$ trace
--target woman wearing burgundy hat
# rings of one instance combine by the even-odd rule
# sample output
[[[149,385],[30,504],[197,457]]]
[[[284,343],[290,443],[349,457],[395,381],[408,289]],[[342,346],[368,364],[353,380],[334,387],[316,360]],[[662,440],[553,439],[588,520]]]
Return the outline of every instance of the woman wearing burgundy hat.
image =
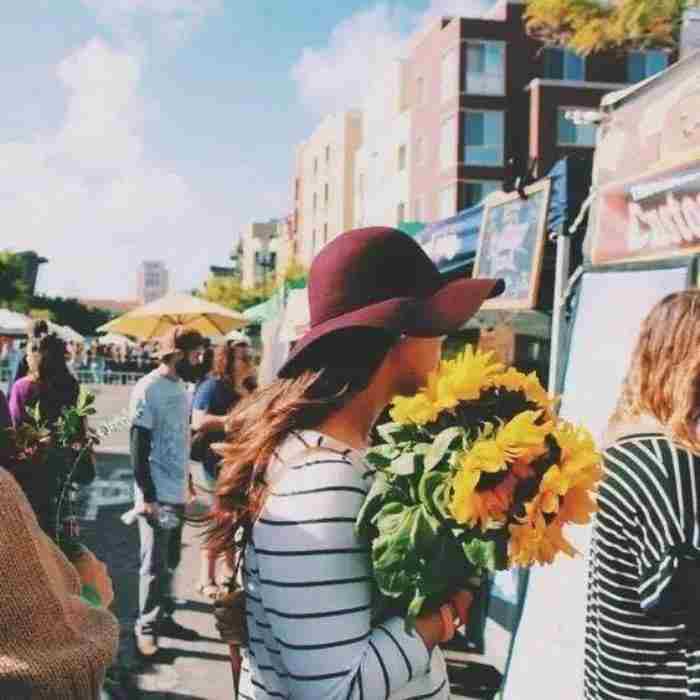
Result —
[[[501,280],[461,279],[447,284],[421,248],[407,235],[389,228],[371,228],[347,232],[326,246],[313,262],[309,279],[310,330],[299,340],[275,382],[246,401],[229,417],[229,434],[234,437],[225,447],[209,538],[214,548],[231,554],[242,547],[248,643],[243,650],[239,689],[240,698],[349,700],[450,697],[445,662],[437,645],[454,635],[455,619],[465,622],[472,597],[464,591],[445,603],[441,611],[425,614],[417,620],[417,634],[406,634],[403,619],[394,618],[380,622],[372,620],[372,579],[368,543],[357,538],[353,526],[374,474],[363,458],[372,425],[394,396],[414,394],[439,362],[443,337],[459,329],[479,308],[483,301],[503,291]]]

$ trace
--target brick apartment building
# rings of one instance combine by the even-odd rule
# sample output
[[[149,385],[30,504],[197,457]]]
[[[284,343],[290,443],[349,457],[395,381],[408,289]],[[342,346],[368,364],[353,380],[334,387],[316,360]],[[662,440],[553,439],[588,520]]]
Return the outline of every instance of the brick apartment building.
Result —
[[[656,51],[582,57],[562,49],[546,48],[526,35],[524,23],[525,2],[510,0],[501,2],[486,18],[443,18],[415,40],[409,55],[409,101],[411,112],[411,144],[410,191],[412,214],[420,213],[425,220],[441,220],[481,200],[487,193],[500,188],[505,180],[520,173],[531,160],[537,160],[536,174],[543,175],[557,159],[568,154],[591,157],[595,136],[595,126],[578,126],[564,116],[569,109],[599,107],[602,95],[654,74],[668,65],[668,54]],[[507,168],[509,159],[515,160],[515,168]]]
[[[324,244],[350,227],[365,225],[400,225],[405,221],[431,222],[445,219],[474,204],[527,170],[535,162],[534,174],[541,177],[563,156],[577,156],[585,162],[582,171],[590,170],[595,139],[595,125],[578,125],[565,117],[568,111],[598,109],[603,95],[648,77],[668,66],[669,54],[657,51],[597,55],[585,58],[559,48],[546,48],[525,33],[523,0],[502,0],[483,18],[444,17],[412,38],[404,54],[386,75],[367,76],[371,84],[361,110],[328,116],[296,151],[292,218],[289,231],[296,256],[307,266]]]

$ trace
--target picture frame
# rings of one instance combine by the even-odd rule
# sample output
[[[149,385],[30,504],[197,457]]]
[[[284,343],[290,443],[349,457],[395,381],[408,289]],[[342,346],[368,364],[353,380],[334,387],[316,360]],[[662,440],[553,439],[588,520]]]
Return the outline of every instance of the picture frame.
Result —
[[[516,192],[491,197],[486,200],[472,277],[504,278],[506,282],[506,288],[503,294],[484,303],[482,308],[517,310],[534,309],[537,303],[546,235],[546,227],[552,180],[545,178],[525,188],[525,200]]]

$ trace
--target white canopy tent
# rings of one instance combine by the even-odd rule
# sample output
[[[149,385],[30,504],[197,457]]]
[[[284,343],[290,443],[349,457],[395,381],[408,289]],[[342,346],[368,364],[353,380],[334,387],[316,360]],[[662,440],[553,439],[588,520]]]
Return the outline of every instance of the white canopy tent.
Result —
[[[0,336],[22,337],[26,336],[28,324],[31,320],[29,317],[17,312],[11,311],[7,309],[0,309]]]

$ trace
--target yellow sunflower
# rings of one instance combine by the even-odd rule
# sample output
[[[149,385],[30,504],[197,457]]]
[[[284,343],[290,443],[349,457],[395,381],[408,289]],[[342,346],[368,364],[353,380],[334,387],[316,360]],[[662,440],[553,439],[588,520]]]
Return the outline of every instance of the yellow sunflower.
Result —
[[[498,374],[491,378],[491,384],[512,391],[522,391],[528,401],[536,404],[548,412],[552,412],[555,402],[549,396],[546,390],[541,384],[535,372],[534,371],[527,375],[512,367],[506,371]]]
[[[462,354],[453,360],[443,362],[441,368],[441,376],[448,391],[459,401],[467,401],[479,399],[482,390],[490,385],[491,378],[504,370],[504,365],[493,360],[494,352],[484,353],[468,345]]]
[[[502,522],[511,503],[513,493],[518,477],[514,470],[496,489],[479,492],[475,491],[483,472],[494,473],[509,469],[511,463],[518,463],[518,474],[526,474],[524,456],[533,459],[541,454],[545,438],[552,428],[550,421],[538,426],[537,421],[540,417],[541,411],[527,411],[517,415],[494,434],[492,428],[488,429],[459,460],[459,469],[453,484],[453,493],[450,508],[454,518],[459,522],[473,527],[479,524],[486,529],[493,521]]]
[[[541,512],[533,519],[526,518],[524,522],[510,525],[509,560],[511,566],[529,567],[536,562],[540,564],[551,564],[558,553],[562,552],[572,557],[576,555],[577,551],[565,538],[563,532],[563,524],[558,518],[548,524]]]

